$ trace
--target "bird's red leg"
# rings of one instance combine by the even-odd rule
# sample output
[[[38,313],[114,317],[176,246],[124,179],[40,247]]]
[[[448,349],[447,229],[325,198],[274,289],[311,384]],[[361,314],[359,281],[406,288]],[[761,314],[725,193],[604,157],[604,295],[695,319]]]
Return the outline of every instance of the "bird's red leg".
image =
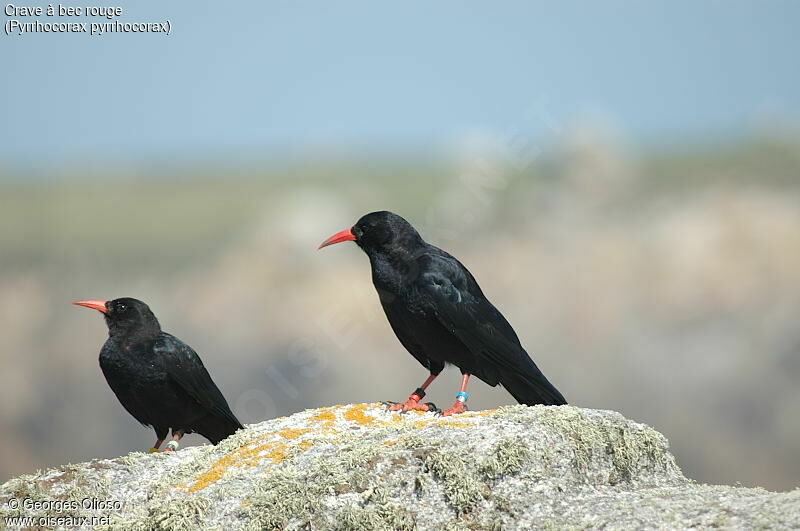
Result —
[[[430,384],[435,380],[438,374],[430,374],[423,384],[413,392],[405,403],[399,403],[389,405],[389,411],[402,411],[404,412],[413,410],[426,411],[430,411],[434,409],[433,404],[425,403],[421,404],[419,403],[425,395],[425,391]]]
[[[180,430],[177,431],[173,431],[173,436],[171,441],[167,445],[163,451],[165,452],[176,451],[179,446],[179,441],[185,433]]]
[[[164,440],[165,439],[161,438],[156,441],[156,442],[153,447],[149,451],[149,453],[154,453],[159,452],[160,447]]]
[[[466,390],[470,375],[465,373],[462,377],[462,382],[460,390],[457,394],[455,405],[448,409],[441,412],[442,416],[449,416],[454,414],[466,412],[467,411],[466,402],[468,398],[468,394]]]

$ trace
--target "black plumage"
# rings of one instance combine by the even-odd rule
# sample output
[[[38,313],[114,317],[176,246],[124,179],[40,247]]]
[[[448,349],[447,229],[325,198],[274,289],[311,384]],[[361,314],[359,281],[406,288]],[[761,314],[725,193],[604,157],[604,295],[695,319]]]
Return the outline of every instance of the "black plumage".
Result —
[[[464,375],[462,391],[465,395],[468,376],[473,374],[491,386],[503,385],[519,403],[553,405],[566,404],[564,397],[546,378],[524,349],[511,325],[485,296],[471,273],[455,258],[446,252],[424,241],[417,231],[403,218],[391,212],[381,211],[365,215],[351,228],[334,235],[323,243],[321,247],[344,241],[355,241],[369,257],[373,282],[390,325],[403,346],[431,373],[431,377],[398,409],[427,409],[424,404],[416,404],[424,395],[425,388],[443,369],[446,363],[456,365]],[[444,413],[464,411],[465,397],[452,408]]]
[[[140,423],[153,427],[158,439],[153,449],[157,451],[171,428],[174,442],[167,449],[176,449],[178,440],[186,433],[199,433],[215,444],[243,427],[231,411],[223,395],[213,381],[197,353],[189,346],[171,334],[162,331],[159,322],[146,304],[136,299],[122,298],[109,301],[81,301],[76,303],[103,312],[110,335],[100,351],[99,363],[107,382],[125,409]]]

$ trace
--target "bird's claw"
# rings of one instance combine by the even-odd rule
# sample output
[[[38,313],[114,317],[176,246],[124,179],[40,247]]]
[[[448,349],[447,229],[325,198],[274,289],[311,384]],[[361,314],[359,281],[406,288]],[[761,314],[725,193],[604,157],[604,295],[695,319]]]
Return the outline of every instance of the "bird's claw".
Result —
[[[463,413],[469,410],[463,402],[457,401],[454,406],[445,410],[437,412],[437,416],[451,416],[457,414]]]
[[[402,414],[412,411],[434,412],[439,411],[433,402],[421,403],[415,400],[407,400],[406,402],[402,403],[387,401],[383,403],[389,411],[398,411]]]

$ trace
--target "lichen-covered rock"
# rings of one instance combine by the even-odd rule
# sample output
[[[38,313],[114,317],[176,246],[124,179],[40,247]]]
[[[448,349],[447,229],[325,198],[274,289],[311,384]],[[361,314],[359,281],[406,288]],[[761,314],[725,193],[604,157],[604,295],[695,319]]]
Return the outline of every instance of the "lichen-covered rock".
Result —
[[[697,485],[684,477],[667,449],[667,439],[651,428],[628,420],[617,413],[568,407],[515,406],[442,418],[429,413],[390,414],[380,403],[326,407],[251,425],[216,446],[193,447],[173,453],[151,454],[133,453],[124,457],[61,467],[14,479],[0,487],[0,517],[69,518],[69,526],[88,516],[84,527],[151,530],[312,528],[349,529],[580,528],[683,527],[698,526],[790,528],[800,526],[800,490],[777,494],[758,489]],[[27,522],[32,525],[59,523],[53,519]]]

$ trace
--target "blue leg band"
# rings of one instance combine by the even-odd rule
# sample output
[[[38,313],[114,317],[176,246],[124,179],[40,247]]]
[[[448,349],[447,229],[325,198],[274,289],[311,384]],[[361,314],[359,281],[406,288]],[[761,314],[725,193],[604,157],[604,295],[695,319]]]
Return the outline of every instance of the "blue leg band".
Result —
[[[468,393],[463,391],[459,391],[456,396],[456,400],[460,402],[465,403],[469,397]]]

